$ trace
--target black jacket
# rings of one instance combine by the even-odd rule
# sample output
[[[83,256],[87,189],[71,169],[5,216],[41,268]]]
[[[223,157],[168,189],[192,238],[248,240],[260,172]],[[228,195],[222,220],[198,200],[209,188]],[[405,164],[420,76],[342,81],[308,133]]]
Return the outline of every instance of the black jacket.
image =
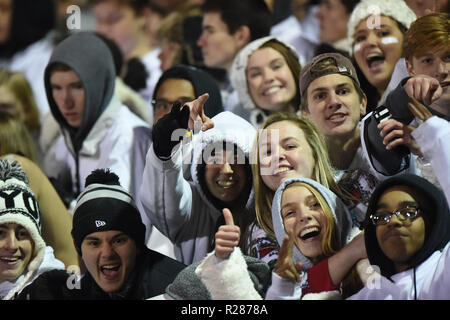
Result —
[[[167,286],[172,283],[175,278],[185,265],[179,262],[150,249],[144,248],[136,263],[136,268],[131,278],[120,291],[112,294],[105,293],[88,273],[81,279],[79,286],[75,285],[74,276],[62,270],[55,270],[44,273],[37,278],[34,282],[25,288],[17,298],[19,300],[140,300],[150,298],[164,293]]]
[[[372,112],[371,116],[366,118],[364,122],[363,139],[370,160],[375,170],[384,175],[391,176],[403,171],[408,168],[410,153],[409,149],[405,146],[400,146],[388,151],[383,143],[383,139],[380,135],[380,131],[377,127],[378,124]],[[410,111],[408,107],[410,99],[403,87],[410,77],[402,80],[398,86],[387,96],[386,100],[379,108],[387,107],[392,115],[392,118],[404,124],[408,124],[414,119],[414,115]],[[427,106],[427,107],[432,114],[450,121],[450,118],[441,114]]]

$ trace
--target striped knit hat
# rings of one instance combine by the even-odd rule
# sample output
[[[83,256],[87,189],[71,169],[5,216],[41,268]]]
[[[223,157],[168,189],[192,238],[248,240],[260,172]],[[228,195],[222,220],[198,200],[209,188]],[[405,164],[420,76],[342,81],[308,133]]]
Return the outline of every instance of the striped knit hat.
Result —
[[[0,225],[12,223],[20,225],[26,229],[30,235],[34,245],[33,256],[28,265],[23,278],[8,294],[4,299],[7,300],[12,298],[17,291],[18,293],[38,269],[42,262],[44,257],[46,245],[41,235],[41,228],[39,208],[34,194],[29,186],[29,182],[25,173],[16,161],[4,160],[0,160]]]
[[[81,254],[81,245],[84,238],[88,235],[92,233],[112,230],[121,231],[134,239],[137,247],[143,246],[145,242],[145,227],[143,223],[139,212],[131,195],[120,185],[118,176],[107,169],[99,169],[94,171],[86,178],[85,189],[79,196],[77,200],[77,204],[74,211],[72,235],[74,240],[77,251]]]

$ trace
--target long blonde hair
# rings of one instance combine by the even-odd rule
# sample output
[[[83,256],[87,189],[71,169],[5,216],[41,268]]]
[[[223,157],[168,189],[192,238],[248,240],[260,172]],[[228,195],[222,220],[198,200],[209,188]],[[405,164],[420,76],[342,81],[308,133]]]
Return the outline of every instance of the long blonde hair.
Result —
[[[284,191],[290,188],[295,187],[304,187],[310,191],[318,201],[321,208],[326,218],[326,225],[324,229],[324,237],[322,238],[321,249],[322,253],[320,257],[311,259],[315,265],[317,263],[325,257],[329,257],[336,253],[339,249],[338,246],[338,242],[335,233],[335,222],[334,217],[332,211],[330,207],[320,192],[312,186],[304,182],[295,182],[290,184],[286,187]]]
[[[329,159],[327,149],[323,138],[312,123],[308,120],[294,113],[283,112],[279,112],[270,116],[261,127],[262,130],[277,122],[284,121],[289,121],[298,126],[303,131],[305,138],[309,144],[315,162],[311,178],[332,191],[341,198],[345,198],[344,193],[334,180],[334,170]],[[253,147],[252,157],[254,157],[251,162],[252,164],[253,180],[255,195],[255,205],[257,220],[262,229],[270,236],[275,237],[271,213],[273,196],[276,193],[264,184],[260,173],[259,146],[260,132],[256,138]]]
[[[6,70],[0,69],[0,86],[6,87],[22,105],[24,109],[23,112],[25,116],[23,121],[30,133],[40,132],[39,131],[41,127],[40,120],[39,110],[36,104],[32,90],[29,83],[23,74],[19,72],[11,72]]]

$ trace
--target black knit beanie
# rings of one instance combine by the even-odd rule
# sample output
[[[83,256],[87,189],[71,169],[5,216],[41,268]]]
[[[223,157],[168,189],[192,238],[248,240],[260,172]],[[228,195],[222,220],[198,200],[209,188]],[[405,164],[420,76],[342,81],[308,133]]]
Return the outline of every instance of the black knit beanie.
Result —
[[[79,195],[74,212],[72,234],[78,254],[81,254],[81,245],[84,238],[91,233],[113,230],[121,231],[131,237],[135,242],[137,247],[143,246],[145,242],[145,227],[132,197],[124,188],[120,186],[118,176],[107,169],[99,169],[92,172],[86,179],[85,190]]]

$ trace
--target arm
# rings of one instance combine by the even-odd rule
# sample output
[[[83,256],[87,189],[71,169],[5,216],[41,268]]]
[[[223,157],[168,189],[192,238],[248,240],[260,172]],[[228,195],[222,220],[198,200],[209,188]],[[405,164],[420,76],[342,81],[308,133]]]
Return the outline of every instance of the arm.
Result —
[[[363,233],[359,233],[354,239],[338,252],[332,256],[328,260],[328,267],[330,275],[331,280],[334,285],[338,286],[350,270],[358,261],[367,257],[365,246],[364,237]]]
[[[67,210],[59,196],[48,179],[39,167],[29,159],[15,155],[9,155],[8,158],[18,161],[21,166],[26,173],[30,183],[31,188],[35,194],[37,199],[42,217],[42,235],[46,243],[54,249],[55,256],[67,266],[79,264],[77,253],[73,244],[71,235],[72,223],[72,217]]]

